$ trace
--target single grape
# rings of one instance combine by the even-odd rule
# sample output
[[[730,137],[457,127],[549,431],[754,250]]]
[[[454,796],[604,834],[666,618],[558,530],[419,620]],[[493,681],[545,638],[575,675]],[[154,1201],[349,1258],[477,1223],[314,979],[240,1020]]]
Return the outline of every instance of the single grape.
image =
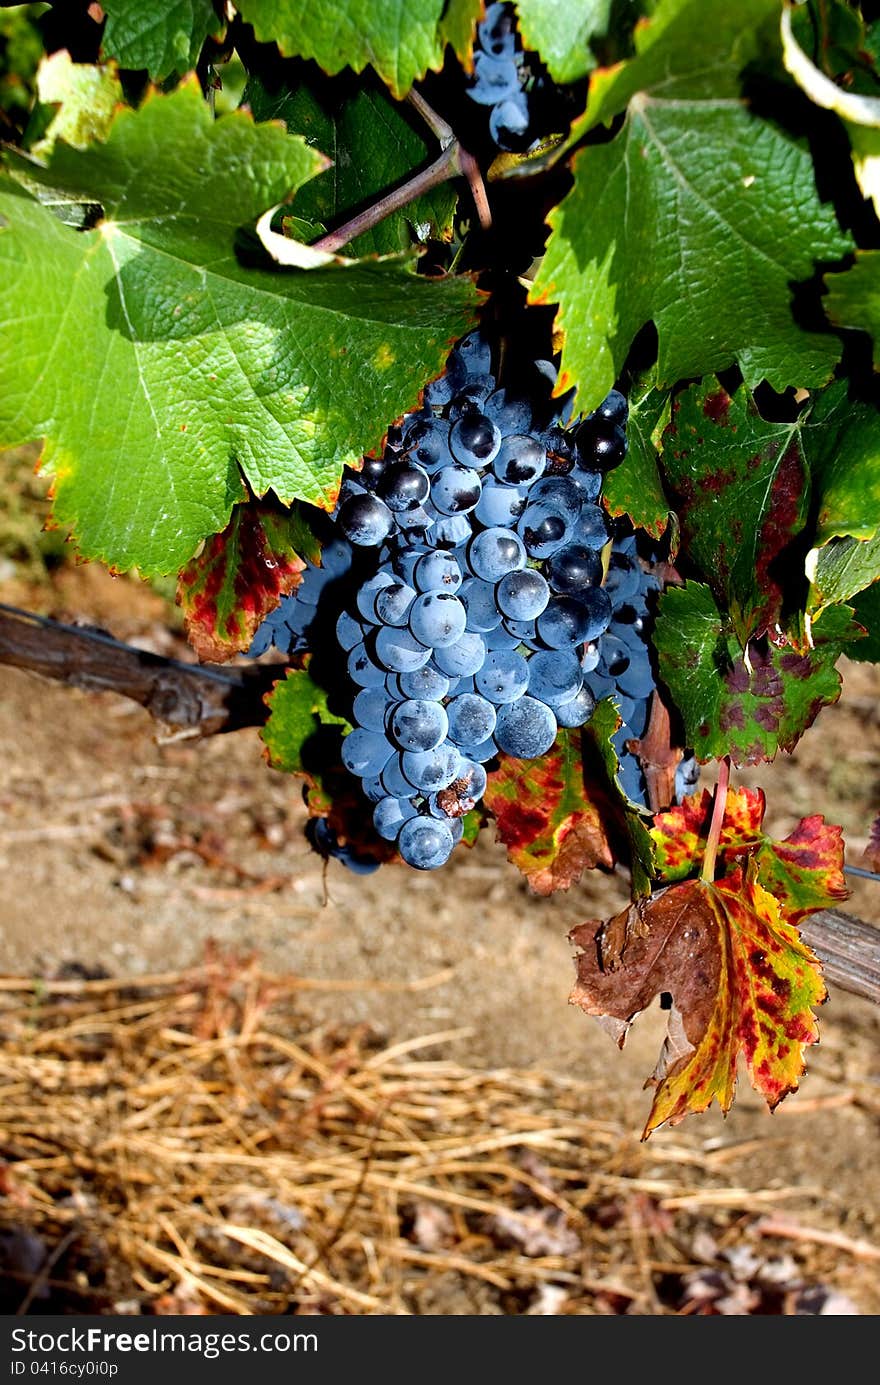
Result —
[[[466,631],[453,644],[435,649],[432,661],[443,673],[456,680],[471,677],[481,668],[485,660],[487,647],[483,638],[476,632]],[[448,691],[452,692],[451,686]]]
[[[386,672],[390,671],[401,673],[414,671],[427,663],[431,655],[431,650],[418,640],[409,630],[386,626],[377,631],[375,646],[376,656]]]
[[[489,395],[485,403],[484,413],[495,422],[503,436],[515,434],[527,434],[532,426],[532,409],[527,401],[513,397],[503,388]]]
[[[499,58],[512,56],[516,47],[516,39],[513,15],[510,6],[504,3],[492,3],[487,6],[485,16],[478,26],[478,38],[483,49],[491,55]]]
[[[352,544],[362,547],[377,547],[386,539],[393,528],[394,518],[387,506],[375,495],[365,493],[351,495],[342,503],[338,512],[337,521],[342,532]]]
[[[415,578],[418,589],[422,593],[441,590],[455,593],[462,584],[462,572],[454,556],[448,552],[435,550],[420,557],[415,569]]]
[[[549,511],[573,522],[579,517],[584,501],[582,491],[576,483],[567,476],[544,476],[530,489],[529,496],[530,503],[544,503]]]
[[[386,840],[396,841],[404,823],[417,815],[417,810],[408,798],[400,798],[384,797],[376,803],[373,813],[373,824],[378,834]]]
[[[349,653],[347,664],[348,675],[354,683],[360,687],[366,688],[379,687],[385,684],[385,670],[376,663],[370,656],[363,642],[359,642]]]
[[[522,696],[516,701],[503,706],[499,709],[495,737],[498,747],[506,753],[520,759],[536,758],[546,753],[555,742],[557,731],[557,723],[552,710],[542,702],[530,696]]]
[[[516,152],[529,127],[529,116],[528,101],[524,92],[518,91],[511,96],[499,101],[490,112],[489,127],[490,135],[497,146],[504,151]]]
[[[479,501],[481,493],[482,485],[479,473],[467,467],[457,465],[444,468],[434,475],[431,485],[431,502],[442,515],[463,515],[474,509]]]
[[[480,743],[491,736],[494,730],[496,719],[495,707],[485,698],[477,694],[463,694],[452,699],[447,706],[449,739],[458,746]]]
[[[361,782],[361,791],[370,803],[375,804],[381,799],[387,796],[387,791],[382,781],[381,776],[365,777]]]
[[[375,491],[381,482],[386,470],[387,462],[385,457],[365,457],[358,475],[365,488],[370,491]]]
[[[425,419],[421,419],[407,431],[404,441],[406,451],[413,462],[430,474],[453,461],[449,448],[449,425],[446,421],[432,417]]]
[[[492,527],[475,536],[468,547],[468,563],[474,575],[489,583],[496,583],[509,572],[522,568],[526,565],[526,553],[521,538],[514,531],[500,527]]]
[[[380,778],[388,796],[404,799],[408,797],[412,797],[416,790],[414,786],[404,774],[402,764],[402,755],[396,753],[391,755],[382,770]]]
[[[520,91],[519,71],[514,61],[507,58],[495,58],[484,52],[478,50],[474,55],[474,64],[475,84],[469,88],[468,96],[478,104],[491,105],[514,96]]]
[[[405,777],[413,783],[415,787],[425,793],[433,792],[447,787],[458,776],[462,763],[462,758],[457,748],[447,741],[428,751],[404,751],[401,757],[401,766]]]
[[[341,649],[350,650],[364,638],[365,626],[343,609],[338,618],[336,624],[336,637]]]
[[[625,424],[628,414],[628,404],[624,395],[613,388],[595,411],[595,417],[606,423],[621,425]]]
[[[450,548],[454,548],[469,539],[471,534],[471,524],[467,515],[461,514],[442,517],[435,522],[433,528],[433,536],[436,543]]]
[[[603,548],[610,537],[610,533],[607,521],[603,512],[597,505],[589,504],[584,504],[574,528],[572,535],[572,542],[596,550]]]
[[[506,617],[503,622],[503,628],[509,639],[513,639],[519,642],[527,642],[536,639],[536,625],[535,620],[516,620]]]
[[[550,595],[549,587],[543,575],[534,568],[525,568],[518,571],[506,574],[500,581],[496,590],[497,603],[504,616],[515,621],[533,621],[547,606]]]
[[[528,663],[523,656],[514,651],[502,650],[494,650],[487,653],[485,663],[475,676],[475,685],[480,694],[495,704],[510,703],[521,697],[525,693],[529,680]]]
[[[393,513],[412,511],[418,508],[428,496],[431,485],[427,472],[421,467],[412,462],[402,461],[386,468],[378,487],[378,493],[388,508]]]
[[[384,734],[389,709],[392,704],[392,699],[385,687],[362,688],[355,697],[353,705],[353,715],[357,725],[372,731]]]
[[[576,453],[577,466],[568,479],[572,480],[580,492],[583,500],[588,503],[593,503],[600,497],[603,481],[603,476],[601,472],[589,467],[582,467],[578,454]]]
[[[583,686],[573,699],[554,707],[554,713],[559,726],[565,728],[576,728],[585,724],[591,717],[595,708],[595,700],[588,688]]]
[[[590,619],[586,610],[576,598],[569,596],[554,596],[537,622],[537,632],[541,640],[553,650],[569,649],[589,639]]]
[[[500,430],[491,418],[481,413],[473,412],[463,414],[452,426],[449,437],[449,445],[454,457],[464,466],[470,468],[480,468],[490,465],[498,452],[502,442]]]
[[[529,678],[528,690],[530,694],[551,707],[567,702],[576,696],[583,684],[583,673],[576,653],[560,649],[534,653],[528,662]]]
[[[457,642],[465,632],[467,615],[465,605],[452,592],[436,591],[422,594],[412,604],[409,619],[410,630],[417,640],[433,649],[444,648]]]
[[[404,699],[417,698],[440,702],[450,692],[450,678],[434,667],[435,659],[421,668],[412,672],[402,673],[397,676],[398,689]]]
[[[526,506],[527,498],[525,489],[502,484],[490,478],[483,482],[481,495],[473,514],[484,526],[511,528]]]
[[[494,758],[497,753],[497,747],[493,735],[479,744],[459,747],[463,759],[469,762],[482,763]]]
[[[407,624],[409,611],[416,596],[415,591],[405,583],[398,581],[394,581],[382,587],[374,596],[374,609],[375,617],[382,625],[403,626]]]
[[[605,588],[615,605],[620,604],[636,596],[639,589],[641,572],[636,558],[620,552],[612,552],[605,581]]]
[[[495,588],[493,584],[471,577],[465,579],[457,595],[465,607],[468,631],[483,633],[489,632],[501,624],[502,616],[495,599]]]
[[[393,574],[381,568],[377,573],[363,583],[357,593],[356,602],[359,613],[364,620],[372,624],[376,624],[375,601],[376,596],[383,587],[393,585],[395,579]]]
[[[453,834],[447,823],[428,816],[417,816],[407,820],[401,828],[398,839],[398,847],[401,857],[408,865],[421,870],[434,869],[445,863],[452,851],[454,845]]]
[[[445,740],[448,729],[448,718],[446,710],[441,703],[424,699],[409,699],[395,707],[390,718],[390,728],[395,741],[402,751],[431,751]]]
[[[493,470],[499,481],[516,486],[527,486],[538,479],[544,472],[547,460],[545,450],[536,438],[526,435],[513,435],[505,438],[499,448],[493,463]]]
[[[546,571],[550,585],[555,593],[576,594],[588,587],[600,584],[602,579],[602,560],[598,552],[581,544],[569,544],[560,548],[550,557]]]
[[[345,769],[361,778],[379,775],[391,756],[393,748],[382,734],[359,727],[351,731],[343,740],[341,754]]]
[[[526,551],[531,559],[546,560],[557,550],[568,542],[572,531],[571,523],[562,516],[549,512],[543,504],[528,505],[517,523],[517,530],[522,536]]]
[[[474,330],[461,339],[452,353],[463,368],[467,376],[481,378],[489,375],[491,370],[491,346],[479,330]]]

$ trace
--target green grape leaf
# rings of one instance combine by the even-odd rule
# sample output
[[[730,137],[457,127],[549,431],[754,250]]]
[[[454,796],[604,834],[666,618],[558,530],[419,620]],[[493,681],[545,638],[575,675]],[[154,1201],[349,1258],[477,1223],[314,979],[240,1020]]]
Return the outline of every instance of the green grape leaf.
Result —
[[[683,719],[687,742],[701,760],[729,755],[738,766],[772,759],[779,749],[790,750],[823,707],[838,700],[841,683],[834,666],[854,631],[849,607],[829,606],[812,625],[812,646],[801,649],[783,635],[748,645],[748,663],[732,626],[720,613],[709,586],[689,581],[683,587],[669,587],[662,596],[653,637],[661,675]]]
[[[822,815],[813,815],[801,820],[784,840],[773,839],[763,829],[766,801],[762,790],[743,787],[728,790],[718,844],[716,878],[753,860],[758,882],[775,897],[787,922],[797,924],[814,911],[833,907],[845,900],[849,894],[843,873],[844,847],[841,827],[826,823]],[[655,816],[651,835],[655,849],[658,872],[664,882],[673,883],[698,874],[705,856],[714,798],[708,789],[684,799],[679,805]]]
[[[495,818],[498,837],[507,848],[509,860],[523,873],[534,892],[542,896],[572,887],[586,870],[601,864],[609,869],[615,861],[609,840],[610,802],[604,787],[585,783],[580,731],[562,730],[550,752],[537,759],[524,762],[502,755],[499,768],[490,773],[483,803]]]
[[[733,7],[724,0],[666,0],[636,32],[636,57],[593,74],[587,111],[572,129],[571,143],[626,109],[624,125],[611,142],[582,149],[574,161],[575,186],[551,215],[547,251],[532,290],[532,300],[557,302],[564,341],[560,384],[577,384],[586,410],[595,406],[613,384],[637,331],[652,320],[658,332],[657,384],[664,386],[738,364],[750,387],[765,377],[776,388],[822,384],[830,375],[840,350],[834,338],[799,328],[791,313],[791,282],[811,278],[816,261],[838,258],[852,248],[830,209],[818,200],[810,151],[743,107],[738,76],[749,61],[778,47],[778,0],[747,0]]]
[[[42,61],[37,76],[37,97],[41,107],[56,108],[42,137],[30,145],[31,153],[43,159],[48,156],[55,142],[60,139],[77,148],[84,148],[95,141],[105,139],[123,97],[122,86],[115,71],[95,65],[73,63],[66,50],[59,50]]]
[[[599,124],[607,124],[625,109],[636,94],[651,92],[666,100],[738,98],[740,94],[740,73],[754,58],[766,58],[780,49],[778,0],[742,0],[735,6],[723,0],[661,0],[653,15],[636,26],[634,58],[597,71],[591,79],[588,103],[583,115],[572,126],[571,143]]]
[[[345,718],[337,716],[329,710],[326,691],[312,680],[307,668],[289,670],[285,678],[277,683],[266,698],[270,713],[259,733],[266,747],[268,760],[271,766],[284,772],[304,775],[319,783],[317,768],[322,762],[321,756],[310,753],[315,742],[321,742],[320,730],[327,727],[338,740],[338,733],[351,729]]]
[[[848,657],[857,662],[880,663],[880,581],[856,595],[852,603],[855,621],[866,630],[865,636],[854,640],[852,644],[848,644],[845,651]]]
[[[880,576],[880,413],[874,405],[848,398],[846,381],[834,382],[816,398],[802,428],[802,445],[811,472],[816,531],[805,565],[811,584],[809,608],[813,615],[827,604],[847,601]]]
[[[875,369],[880,368],[880,250],[857,251],[854,265],[844,272],[831,275],[826,279],[828,293],[824,301],[827,313],[832,322],[840,327],[867,332],[874,342],[873,357]]]
[[[783,9],[781,24],[784,65],[813,103],[839,114],[849,136],[856,179],[864,197],[872,200],[876,211],[880,212],[880,80],[865,51],[865,31],[861,18],[851,7],[832,0],[823,0],[823,4],[808,6],[809,17],[817,27],[816,45],[821,54],[822,70],[808,56],[794,31],[791,7]],[[801,28],[808,32],[805,7]]]
[[[38,22],[44,7],[33,4],[16,4],[0,8],[0,109],[8,116],[18,116],[22,123],[32,108],[36,75],[45,53]]]
[[[591,39],[607,32],[612,0],[580,0],[574,5],[568,0],[516,0],[520,31],[524,48],[539,54],[556,83],[574,82],[587,75],[597,65],[589,47]]]
[[[222,662],[248,650],[262,619],[299,585],[306,557],[319,562],[320,550],[301,508],[297,504],[289,509],[263,502],[253,501],[235,507],[228,526],[207,541],[201,553],[182,569],[178,577],[177,600],[183,611],[187,637],[201,660]]]
[[[858,539],[872,539],[880,528],[880,413],[874,405],[848,399],[846,381],[837,381],[821,393],[813,403],[802,430],[803,446],[812,477],[813,495],[817,510],[815,544],[820,547],[832,539],[848,536]]]
[[[201,539],[226,527],[233,503],[246,498],[241,472],[257,497],[271,489],[284,504],[299,498],[329,509],[333,505],[343,467],[379,445],[389,423],[414,404],[425,382],[440,372],[450,343],[471,324],[476,293],[470,280],[417,278],[405,262],[365,262],[310,271],[265,269],[241,263],[234,250],[236,232],[323,168],[321,157],[276,124],[256,125],[244,111],[213,120],[195,81],[118,114],[106,142],[81,151],[57,144],[47,167],[17,158],[29,177],[69,197],[103,204],[103,218],[93,230],[75,232],[9,182],[0,191],[0,258],[3,264],[0,328],[0,443],[13,445],[44,436],[44,465],[54,477],[56,521],[73,530],[82,553],[122,569],[137,565],[145,575],[174,571],[189,560]]]
[[[105,56],[116,60],[121,67],[129,69],[146,69],[153,80],[163,79],[173,73],[183,74],[194,68],[205,39],[210,35],[216,36],[222,27],[212,0],[151,0],[145,5],[142,0],[101,0],[107,18],[102,39],[102,50]]]
[[[291,135],[301,135],[311,147],[322,150],[332,161],[332,166],[306,184],[296,196],[297,217],[325,226],[365,205],[414,171],[430,154],[430,139],[414,128],[379,83],[351,82],[346,76],[329,80],[303,64],[285,64],[280,78],[270,86],[258,75],[250,79],[244,97],[256,120],[282,119]],[[457,199],[453,185],[445,183],[392,214],[354,241],[350,252],[359,255],[396,253],[410,248],[414,239],[449,238]]]
[[[336,74],[349,67],[359,74],[370,63],[395,96],[403,97],[414,83],[429,70],[440,70],[447,41],[454,42],[459,57],[468,58],[472,41],[473,21],[480,9],[473,0],[411,0],[338,0],[332,5],[315,5],[312,0],[238,0],[237,8],[261,42],[275,42],[284,55],[314,59],[327,73]]]
[[[706,1110],[715,1099],[726,1113],[733,1103],[739,1057],[743,1058],[753,1087],[772,1108],[797,1087],[804,1068],[804,1049],[818,1040],[818,1027],[812,1009],[827,998],[820,965],[774,897],[761,883],[752,862],[712,884],[697,880],[672,885],[604,923],[586,922],[574,930],[570,938],[581,950],[576,960],[577,980],[570,1000],[589,1014],[604,1017],[622,1045],[632,1021],[659,993],[671,996],[670,1026],[655,1070],[647,1084],[656,1088],[644,1138],[664,1122],[676,1123],[689,1113]]]
[[[669,418],[671,403],[669,390],[657,389],[651,381],[638,381],[629,393],[629,415],[626,429],[628,446],[627,456],[621,464],[606,474],[601,500],[613,517],[628,515],[634,524],[658,539],[663,535],[669,522],[670,506],[664,491],[658,464],[659,438]]]
[[[632,100],[624,126],[612,142],[583,149],[574,159],[574,187],[550,216],[551,236],[531,293],[532,301],[557,303],[564,342],[559,387],[578,386],[584,409],[595,408],[613,384],[637,333],[651,320],[658,331],[658,385],[712,373],[737,363],[751,388],[764,378],[780,391],[791,385],[819,385],[829,378],[841,347],[833,336],[805,331],[795,323],[791,309],[791,282],[811,277],[816,260],[835,258],[850,249],[850,241],[838,228],[832,210],[818,201],[810,152],[733,100],[671,100],[641,92]]]
[[[852,538],[834,539],[822,548],[811,552],[808,573],[811,578],[810,607],[813,615],[828,605],[849,601],[857,594],[880,578],[880,534],[872,539],[860,541]]]
[[[810,500],[809,477],[800,446],[798,423],[774,424],[762,419],[748,390],[743,385],[731,397],[712,377],[680,393],[675,400],[672,417],[663,434],[662,466],[665,482],[680,523],[683,548],[710,584],[721,606],[728,609],[741,645],[778,621],[792,577],[799,578],[785,554],[806,523]]]

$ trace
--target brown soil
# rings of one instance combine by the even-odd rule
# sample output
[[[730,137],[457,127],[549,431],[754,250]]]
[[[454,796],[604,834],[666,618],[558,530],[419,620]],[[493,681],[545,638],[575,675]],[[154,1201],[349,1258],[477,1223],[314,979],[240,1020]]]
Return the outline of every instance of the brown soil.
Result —
[[[459,851],[448,868],[425,877],[395,866],[358,878],[334,862],[326,869],[301,835],[305,816],[297,783],[266,769],[257,732],[242,732],[199,743],[156,744],[156,727],[141,709],[107,695],[75,692],[0,667],[0,967],[5,973],[52,974],[71,961],[124,976],[175,969],[198,962],[209,938],[226,948],[257,952],[265,970],[363,982],[363,989],[309,997],[315,1016],[339,1022],[366,1021],[395,1040],[437,1032],[444,1055],[471,1065],[537,1067],[595,1082],[594,1114],[638,1132],[648,1109],[642,1082],[653,1066],[665,1021],[656,1009],[639,1019],[621,1056],[597,1027],[565,1003],[573,975],[567,933],[576,923],[614,911],[626,898],[626,880],[594,871],[568,895],[535,899],[487,832],[472,852]],[[676,1143],[702,1152],[725,1147],[730,1184],[759,1191],[808,1224],[879,1241],[880,1173],[876,1156],[880,1103],[879,1014],[870,1004],[837,991],[821,1014],[821,1037],[802,1088],[770,1117],[745,1082],[726,1122],[715,1109],[675,1130]],[[819,811],[845,827],[850,861],[858,864],[880,796],[879,676],[874,668],[850,665],[841,704],[824,712],[795,755],[745,778],[767,789],[771,828],[786,831],[805,813]],[[43,594],[43,607],[103,623],[122,636],[168,645],[163,603],[145,588],[88,567],[63,569],[54,591]],[[880,1312],[880,1262],[838,1253],[829,1259],[828,1275],[847,1287],[863,1311]],[[880,925],[880,886],[866,881],[855,886],[849,909]],[[371,990],[371,982],[435,977],[436,984],[396,994]],[[664,1131],[653,1138],[662,1153]]]

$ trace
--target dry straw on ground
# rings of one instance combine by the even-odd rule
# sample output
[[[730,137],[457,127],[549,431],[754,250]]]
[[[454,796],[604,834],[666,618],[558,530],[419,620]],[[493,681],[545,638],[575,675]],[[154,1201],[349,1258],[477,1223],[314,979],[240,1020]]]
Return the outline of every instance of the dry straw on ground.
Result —
[[[540,1071],[477,1070],[443,1058],[446,1033],[394,1044],[361,1029],[316,1028],[308,1022],[308,987],[331,985],[265,975],[256,963],[210,955],[198,970],[130,981],[0,979],[0,1259],[4,1311],[386,1314],[791,1312],[856,1311],[816,1278],[844,1285],[826,1245],[814,1253],[809,1231],[784,1220],[786,1189],[758,1193],[726,1185],[723,1151],[705,1154],[668,1133],[642,1147],[632,1134],[586,1114],[602,1105],[596,1088]],[[846,1265],[877,1255],[870,1246],[835,1246]],[[760,1213],[776,1217],[776,1241],[761,1237]]]

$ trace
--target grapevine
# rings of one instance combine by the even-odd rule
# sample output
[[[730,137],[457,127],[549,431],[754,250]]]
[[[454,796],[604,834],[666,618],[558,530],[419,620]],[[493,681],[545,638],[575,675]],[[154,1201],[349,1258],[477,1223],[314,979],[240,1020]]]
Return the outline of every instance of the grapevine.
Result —
[[[656,994],[669,998],[676,1048],[659,1062],[647,1130],[733,1098],[738,1061],[771,1107],[798,1086],[826,987],[802,925],[846,896],[841,832],[814,813],[779,841],[763,831],[764,797],[738,783],[737,771],[789,752],[840,691],[840,658],[875,660],[880,537],[876,144],[880,136],[880,33],[867,5],[826,0],[636,0],[619,6],[417,0],[394,25],[384,9],[337,0],[334,42],[311,5],[263,0],[180,9],[158,0],[147,28],[131,0],[113,0],[84,14],[23,7],[16,20],[39,56],[5,112],[0,195],[0,444],[42,440],[55,517],[83,557],[151,577],[175,574],[188,634],[199,658],[268,690],[261,732],[270,764],[301,780],[313,850],[356,872],[454,870],[483,830],[493,830],[537,894],[571,888],[592,868],[628,871],[633,900],[621,916],[579,925],[573,1001],[623,1035]]]

